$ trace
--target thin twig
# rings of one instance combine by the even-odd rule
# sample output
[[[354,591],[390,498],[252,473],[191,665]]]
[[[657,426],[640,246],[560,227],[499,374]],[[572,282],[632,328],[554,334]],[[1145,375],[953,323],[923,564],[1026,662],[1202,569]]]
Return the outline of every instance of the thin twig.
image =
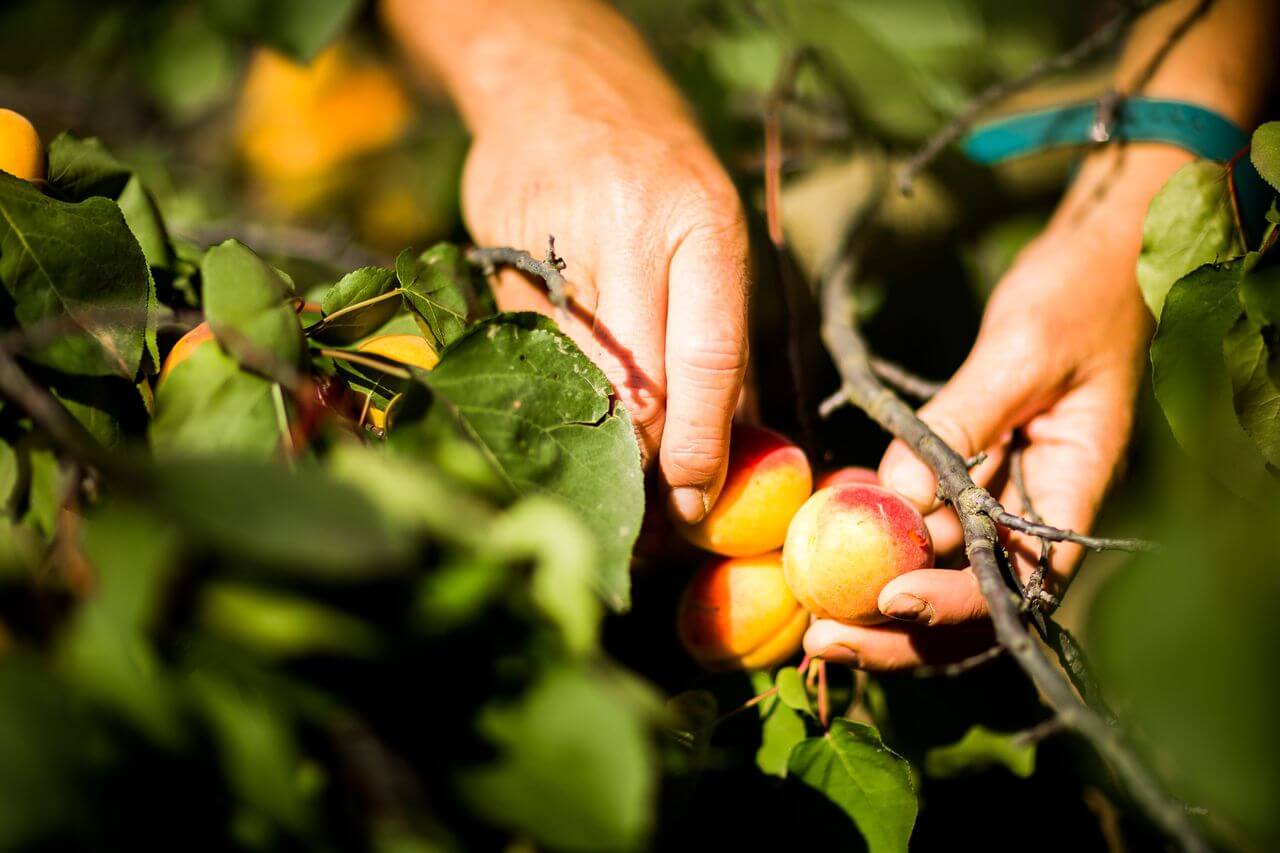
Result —
[[[329,348],[319,348],[317,353],[321,356],[362,365],[402,379],[410,379],[412,375],[409,371],[390,362],[374,357],[348,351]]]
[[[1177,800],[1166,793],[1158,779],[1125,742],[1116,728],[1082,701],[1064,674],[1040,651],[1023,623],[1019,598],[1007,587],[997,555],[998,540],[995,522],[987,508],[995,500],[972,480],[962,458],[874,375],[865,343],[855,326],[856,311],[849,283],[853,267],[846,265],[847,275],[824,278],[820,292],[823,311],[822,336],[841,375],[849,399],[891,434],[908,444],[937,477],[940,493],[954,508],[962,524],[966,552],[987,603],[998,641],[1005,647],[1034,682],[1063,725],[1082,736],[1107,760],[1136,802],[1154,823],[1189,851],[1206,851],[1210,848]]]
[[[813,56],[812,51],[802,48],[790,53],[784,58],[765,102],[763,114],[765,211],[767,231],[779,270],[778,279],[787,330],[787,362],[791,378],[796,413],[803,447],[812,459],[819,455],[811,413],[808,380],[803,363],[801,343],[804,331],[801,325],[801,311],[804,288],[786,248],[781,203],[781,176],[783,157],[782,112],[795,95],[796,82],[800,72]]]
[[[1135,18],[1163,0],[1149,0],[1145,3],[1126,0],[1112,18],[1067,51],[1040,62],[1018,77],[991,85],[969,101],[965,108],[928,139],[904,165],[898,176],[898,188],[905,196],[911,193],[915,177],[929,165],[950,145],[962,136],[984,112],[1011,95],[1024,90],[1050,75],[1066,71],[1076,67],[1117,43]]]
[[[891,361],[872,355],[871,366],[878,378],[906,395],[922,402],[931,399],[946,383],[926,379]]]
[[[567,311],[569,285],[561,272],[567,267],[565,261],[555,254],[554,236],[550,236],[547,256],[540,260],[523,250],[506,247],[473,247],[466,252],[466,259],[491,277],[499,266],[510,266],[541,279],[547,288],[549,299],[562,314]]]
[[[1010,472],[1012,481],[1020,500],[1021,510],[1030,522],[1039,524],[1045,522],[1035,508],[1029,491],[1025,483],[1024,462],[1024,453],[1025,445],[1021,435],[1015,435],[1015,442],[1010,454]],[[1022,592],[1025,599],[1031,607],[1040,609],[1045,578],[1050,566],[1053,540],[1040,537],[1041,548],[1037,563]]]
[[[1013,739],[1018,744],[1024,746],[1036,744],[1063,731],[1064,727],[1060,719],[1056,717],[1051,717],[1030,728],[1016,734]]]
[[[108,453],[71,413],[49,393],[30,378],[12,355],[0,347],[0,393],[18,406],[65,451],[82,463],[105,470],[113,467]]]
[[[954,677],[984,665],[1004,654],[1006,650],[1004,646],[997,644],[983,651],[958,661],[947,664],[921,666],[913,670],[913,675],[920,678],[943,676]]]

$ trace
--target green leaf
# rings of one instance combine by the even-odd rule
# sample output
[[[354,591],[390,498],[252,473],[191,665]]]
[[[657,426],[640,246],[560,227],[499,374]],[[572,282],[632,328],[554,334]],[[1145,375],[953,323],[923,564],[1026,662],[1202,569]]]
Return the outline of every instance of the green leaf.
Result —
[[[1264,462],[1235,418],[1231,380],[1224,356],[1224,340],[1243,312],[1239,289],[1244,267],[1242,260],[1218,266],[1203,266],[1178,280],[1170,290],[1151,346],[1152,378],[1155,395],[1178,442],[1235,489],[1249,493],[1265,481]]]
[[[924,766],[926,775],[936,778],[948,778],[998,765],[1002,765],[1019,778],[1029,778],[1035,770],[1036,745],[1025,738],[1021,732],[1008,733],[996,732],[977,724],[970,728],[961,739],[954,743],[929,749],[925,756]]]
[[[153,737],[173,744],[182,734],[172,689],[150,634],[158,626],[169,587],[177,567],[180,541],[172,528],[141,507],[119,502],[98,508],[84,519],[83,554],[95,572],[94,592],[76,612],[70,627],[60,640],[57,659],[62,672],[91,697],[117,711]]]
[[[49,145],[48,181],[63,199],[78,202],[98,195],[117,201],[125,218],[152,267],[169,268],[174,261],[174,252],[166,229],[157,206],[134,169],[116,157],[96,138],[79,139],[63,132]]]
[[[277,454],[281,448],[282,432],[274,400],[272,382],[242,369],[214,340],[199,347],[167,374],[156,390],[155,415],[149,430],[150,443],[156,454],[169,456],[179,453],[233,453],[263,458]]]
[[[74,375],[119,376],[132,381],[139,371],[152,313],[149,309],[151,279],[146,260],[116,203],[97,197],[73,205],[47,198],[28,183],[0,173],[0,281],[14,301],[14,313],[19,324],[47,335],[51,328],[66,327],[50,343],[26,354],[33,361]]]
[[[291,473],[278,465],[235,458],[211,457],[171,459],[144,472],[136,485],[157,510],[178,522],[194,537],[229,554],[261,562],[261,570],[332,581],[363,580],[400,572],[413,551],[412,542],[390,524],[361,493],[315,469],[302,467]]]
[[[322,301],[322,310],[325,317],[310,334],[321,341],[338,345],[350,344],[373,333],[390,321],[402,305],[401,300],[390,295],[397,285],[394,271],[379,267],[365,267],[347,274],[326,291]]]
[[[1224,355],[1228,373],[1232,381],[1233,405],[1241,426],[1270,465],[1280,469],[1280,390],[1274,381],[1276,356],[1269,348],[1262,332],[1249,316],[1242,316],[1224,339]]]
[[[303,655],[328,654],[343,656],[368,656],[376,650],[379,638],[369,625],[336,609],[296,596],[238,583],[217,582],[206,585],[201,594],[197,618],[202,628],[211,633],[231,640],[264,657],[280,659]]]
[[[857,826],[872,853],[907,850],[918,807],[908,763],[885,746],[874,728],[844,719],[836,719],[825,736],[803,740],[793,749],[788,765],[788,775],[825,796],[843,811]]]
[[[595,563],[597,552],[590,529],[561,503],[545,497],[533,496],[521,500],[498,518],[485,537],[487,554],[499,555],[509,562],[530,558],[534,561],[529,593],[535,605],[558,629],[569,651],[580,656],[595,651],[602,614],[598,598],[594,593]]]
[[[143,397],[136,385],[118,377],[87,377],[70,375],[46,368],[32,368],[29,372],[33,378],[45,385],[47,389],[103,447],[110,449],[117,448],[129,440],[145,436],[149,417]]]
[[[787,666],[780,669],[777,673],[775,681],[778,691],[778,698],[790,708],[812,714],[812,708],[802,674],[794,667]]]
[[[290,285],[278,272],[245,246],[234,240],[229,240],[206,251],[201,267],[203,286],[205,315],[218,341],[245,366],[289,384],[296,374],[304,344],[296,312],[286,301],[291,295]]]
[[[311,794],[304,784],[306,764],[289,715],[265,696],[234,683],[219,674],[202,669],[193,674],[190,680],[193,695],[212,732],[224,774],[241,802],[278,826],[296,834],[302,833],[310,822]]]
[[[396,262],[396,275],[402,288],[406,303],[426,327],[424,331],[434,336],[437,349],[441,349],[456,340],[466,328],[469,311],[468,296],[472,289],[472,278],[476,273],[466,261],[457,247],[451,244],[441,243],[425,251],[415,258],[409,250],[402,252]]]
[[[631,704],[600,680],[575,669],[562,668],[549,671],[518,701],[485,709],[478,727],[500,753],[494,764],[463,773],[460,789],[472,807],[492,821],[528,835],[549,848],[594,851],[639,848],[650,833],[656,787],[655,761],[646,725]]]
[[[310,60],[345,29],[360,7],[360,0],[204,0],[211,19],[228,30],[267,44],[299,60]]]
[[[1175,282],[1203,264],[1222,262],[1242,254],[1244,250],[1235,227],[1225,170],[1221,164],[1208,161],[1197,161],[1184,166],[1175,173],[1151,201],[1144,221],[1142,246],[1138,261],[1137,276],[1144,298],[1155,317],[1160,319],[1167,294]]]
[[[789,759],[795,746],[805,739],[807,732],[803,716],[778,698],[760,703],[760,714],[762,719],[761,742],[755,757],[757,767],[766,774],[781,777],[786,777]]]
[[[213,28],[206,16],[189,14],[186,8],[174,7],[153,36],[143,39],[136,52],[140,82],[147,87],[151,96],[176,122],[190,122],[232,95],[239,75],[239,47]]]
[[[613,609],[622,610],[629,606],[629,562],[644,508],[643,475],[630,419],[622,405],[614,402],[608,379],[551,321],[534,313],[497,316],[473,326],[442,355],[441,361],[431,373],[414,373],[448,404],[474,439],[480,443],[519,493],[553,495],[567,502],[592,529],[597,538],[597,589]]]
[[[1280,190],[1280,121],[1272,121],[1260,125],[1253,133],[1250,150],[1250,158],[1256,170],[1273,188]]]

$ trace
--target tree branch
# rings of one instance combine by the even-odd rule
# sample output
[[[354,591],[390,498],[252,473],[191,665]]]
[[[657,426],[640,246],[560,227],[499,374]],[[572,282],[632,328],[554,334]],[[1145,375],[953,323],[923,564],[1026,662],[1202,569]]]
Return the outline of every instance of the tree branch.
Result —
[[[550,300],[562,314],[567,311],[569,286],[562,273],[566,266],[565,261],[556,255],[554,245],[554,236],[549,236],[547,256],[542,260],[536,259],[527,251],[506,247],[474,247],[466,251],[466,259],[474,265],[480,267],[486,275],[493,275],[498,266],[510,266],[541,279],[547,288]]]
[[[982,91],[967,104],[964,109],[928,139],[904,165],[898,176],[898,188],[904,194],[911,194],[915,177],[929,165],[950,145],[960,138],[985,111],[1006,98],[1031,86],[1048,76],[1075,68],[1118,42],[1136,17],[1164,0],[1122,0],[1120,8],[1112,18],[1067,51],[1037,63],[1025,73],[1013,79],[995,83]]]
[[[16,360],[6,349],[0,347],[0,392],[30,416],[34,424],[41,428],[61,447],[77,460],[103,470],[113,467],[106,451],[69,411],[51,395],[28,377]]]
[[[1160,782],[1123,740],[1116,728],[1082,701],[1062,672],[1043,654],[1024,625],[1020,600],[1005,583],[997,554],[998,538],[991,507],[999,504],[970,478],[964,459],[925,424],[901,399],[875,376],[866,346],[854,324],[856,313],[850,287],[852,264],[845,264],[846,275],[824,277],[820,291],[823,313],[822,336],[842,378],[847,398],[881,426],[911,447],[937,477],[940,495],[956,510],[963,529],[966,552],[989,608],[997,639],[1031,678],[1063,725],[1087,740],[1107,760],[1133,798],[1151,820],[1187,851],[1209,851],[1209,847],[1178,801],[1165,792]]]

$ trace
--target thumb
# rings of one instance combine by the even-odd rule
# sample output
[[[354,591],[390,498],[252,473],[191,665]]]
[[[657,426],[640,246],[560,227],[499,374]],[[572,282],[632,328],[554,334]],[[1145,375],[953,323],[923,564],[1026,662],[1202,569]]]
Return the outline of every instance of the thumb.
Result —
[[[961,456],[968,458],[997,444],[1002,436],[1031,415],[1037,391],[1050,385],[1033,366],[1039,358],[1015,359],[997,339],[986,343],[980,342],[951,380],[918,413],[919,417]],[[896,439],[887,450],[879,469],[880,480],[889,488],[899,493],[924,514],[936,509],[936,480],[931,471],[904,442]]]

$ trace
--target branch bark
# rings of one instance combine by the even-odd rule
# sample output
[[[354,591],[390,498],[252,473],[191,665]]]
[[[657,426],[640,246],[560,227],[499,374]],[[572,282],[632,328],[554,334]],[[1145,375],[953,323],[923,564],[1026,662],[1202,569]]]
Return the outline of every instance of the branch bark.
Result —
[[[1209,851],[1209,846],[1178,800],[1165,792],[1159,780],[1124,741],[1118,730],[1081,700],[1064,674],[1043,654],[1024,624],[1021,600],[1006,584],[999,560],[997,530],[991,507],[998,504],[987,492],[972,481],[963,458],[926,425],[894,392],[877,378],[871,366],[871,356],[855,324],[856,311],[846,275],[825,277],[820,290],[823,313],[822,337],[840,373],[848,399],[889,432],[906,443],[928,465],[938,479],[940,495],[955,508],[963,529],[966,552],[988,606],[998,641],[1010,653],[1035,684],[1062,724],[1090,743],[1105,758],[1143,812],[1186,851]]]

